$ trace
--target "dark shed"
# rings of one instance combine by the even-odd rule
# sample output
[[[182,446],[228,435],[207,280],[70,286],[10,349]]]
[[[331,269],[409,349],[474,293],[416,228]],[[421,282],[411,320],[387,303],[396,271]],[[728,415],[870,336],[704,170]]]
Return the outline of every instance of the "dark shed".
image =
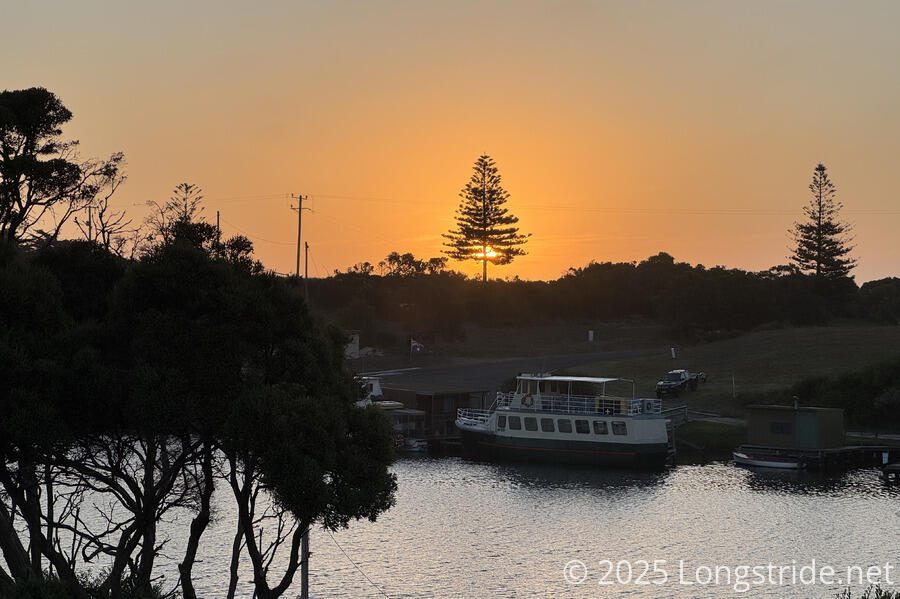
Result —
[[[816,407],[797,407],[778,405],[748,405],[748,444],[784,448],[825,449],[842,446],[844,440],[843,409]]]

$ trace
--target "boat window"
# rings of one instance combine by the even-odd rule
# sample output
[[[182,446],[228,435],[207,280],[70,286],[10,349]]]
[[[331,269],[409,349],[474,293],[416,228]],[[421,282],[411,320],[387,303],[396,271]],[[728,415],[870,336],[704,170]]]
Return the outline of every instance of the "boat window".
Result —
[[[557,424],[559,432],[564,433],[572,433],[572,425],[571,420],[567,419],[558,419]]]
[[[536,418],[532,417],[525,417],[524,422],[526,432],[527,431],[537,431],[538,429],[537,422]]]
[[[612,421],[612,431],[614,435],[627,435],[627,430],[626,423],[619,421]]]
[[[606,421],[600,421],[594,420],[593,425],[594,433],[598,435],[604,435],[608,434],[608,427]]]
[[[575,423],[576,432],[580,434],[590,434],[590,428],[589,424],[587,420],[576,420]]]
[[[788,435],[792,434],[792,422],[774,422],[773,420],[770,424],[771,433],[776,434],[781,434]]]
[[[506,427],[506,415],[499,415],[497,421],[497,425],[498,429],[505,429]]]
[[[521,430],[521,418],[518,416],[509,416],[508,421],[509,429],[514,430]]]
[[[541,418],[541,430],[544,432],[555,432],[554,422],[552,418]]]

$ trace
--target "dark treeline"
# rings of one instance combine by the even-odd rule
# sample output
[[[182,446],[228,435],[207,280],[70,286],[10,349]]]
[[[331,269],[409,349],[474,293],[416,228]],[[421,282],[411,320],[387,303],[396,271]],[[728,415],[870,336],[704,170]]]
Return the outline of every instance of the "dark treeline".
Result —
[[[238,583],[248,563],[253,596],[275,598],[288,591],[299,565],[301,534],[314,523],[333,530],[356,518],[373,518],[392,504],[395,482],[387,467],[392,458],[391,430],[377,410],[356,409],[361,387],[342,370],[343,332],[320,325],[307,309],[297,282],[259,273],[245,252],[228,252],[205,225],[183,221],[171,228],[171,235],[136,260],[124,260],[93,241],[57,242],[34,250],[0,243],[0,552],[0,597],[162,597],[174,591],[185,598],[196,597],[192,573],[198,546],[214,514],[214,493],[225,493],[238,515],[232,548],[221,557],[222,597],[248,596],[251,591]],[[186,543],[174,548],[162,523],[179,514],[190,524]],[[179,569],[163,580],[158,563],[163,552]]]
[[[61,129],[73,115],[48,89],[0,91],[0,554],[0,597],[145,598],[177,596],[195,599],[193,569],[200,542],[224,493],[237,515],[231,547],[216,564],[227,587],[215,590],[217,597],[250,596],[272,599],[286,594],[303,559],[302,536],[313,524],[334,530],[357,518],[374,518],[392,504],[396,484],[387,467],[393,458],[390,426],[382,413],[355,407],[363,389],[342,367],[345,333],[311,316],[297,282],[264,274],[249,239],[239,235],[223,240],[217,227],[203,220],[200,187],[183,182],[166,202],[150,201],[151,214],[139,227],[108,202],[125,179],[123,154],[115,153],[107,160],[81,159]],[[179,516],[190,521],[184,546],[174,547],[163,523]],[[75,223],[86,241],[60,241],[65,223]],[[161,554],[177,565],[177,572],[160,573]]]
[[[311,301],[317,307],[331,310],[342,325],[368,334],[372,343],[400,341],[385,333],[380,323],[392,323],[409,332],[428,331],[447,341],[462,337],[467,324],[498,326],[589,320],[611,321],[635,317],[649,318],[670,326],[677,335],[702,337],[709,331],[744,331],[772,323],[790,325],[820,325],[837,318],[862,318],[895,325],[900,319],[900,279],[885,279],[864,284],[860,289],[850,277],[824,281],[785,265],[761,272],[679,263],[664,252],[637,263],[593,263],[583,268],[572,268],[565,276],[553,281],[493,280],[483,283],[429,262],[417,260],[410,254],[392,254],[382,264],[377,275],[373,266],[362,264],[328,278],[310,281]]]

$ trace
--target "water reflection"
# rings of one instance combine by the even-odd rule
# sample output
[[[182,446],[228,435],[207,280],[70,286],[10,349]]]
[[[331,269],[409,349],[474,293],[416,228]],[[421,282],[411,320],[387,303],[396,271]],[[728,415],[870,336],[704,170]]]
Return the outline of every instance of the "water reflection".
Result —
[[[861,470],[834,477],[785,471],[754,471],[723,463],[681,466],[661,473],[616,471],[478,462],[457,458],[403,457],[394,467],[399,486],[396,506],[373,522],[357,522],[332,537],[316,529],[312,536],[311,596],[355,598],[410,597],[530,598],[565,597],[574,599],[627,595],[644,598],[737,596],[728,588],[667,586],[598,586],[596,578],[579,587],[566,584],[561,569],[569,560],[580,559],[591,565],[595,576],[599,560],[665,560],[671,569],[680,559],[692,565],[787,563],[812,559],[838,565],[883,563],[900,559],[894,548],[900,546],[900,487],[885,487],[877,470]],[[231,544],[233,515],[223,512],[204,543],[204,596],[220,596],[227,579],[217,552]],[[832,597],[839,588],[759,588],[747,596],[792,597]]]
[[[652,487],[662,484],[668,475],[668,471],[656,472],[649,472],[592,468],[564,465],[499,464],[467,460],[461,460],[475,468],[481,469],[485,476],[491,476],[501,481],[506,481],[510,484],[526,488],[531,487],[550,490],[557,489],[571,490],[576,489],[586,489],[605,490],[611,492],[626,492],[631,489]]]
[[[792,470],[756,468],[741,468],[745,473],[745,482],[749,490],[762,493],[779,493],[838,497],[885,498],[900,498],[900,486],[885,484],[879,470],[874,468],[856,470],[845,473],[822,473]]]

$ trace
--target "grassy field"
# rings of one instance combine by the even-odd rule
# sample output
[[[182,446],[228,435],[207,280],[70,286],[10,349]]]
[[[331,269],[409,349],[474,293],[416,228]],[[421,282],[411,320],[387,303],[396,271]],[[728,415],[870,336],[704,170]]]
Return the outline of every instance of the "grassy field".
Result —
[[[746,442],[747,428],[742,426],[712,422],[688,422],[677,429],[675,438],[679,462],[684,463],[722,459],[726,460],[731,458],[731,452],[738,446]]]
[[[793,328],[761,331],[722,341],[678,348],[676,360],[663,350],[658,356],[600,363],[578,369],[578,374],[601,376],[615,376],[635,379],[638,396],[653,397],[656,381],[668,370],[679,368],[705,372],[708,378],[696,392],[683,393],[680,397],[666,399],[666,406],[687,405],[692,409],[719,413],[728,416],[741,416],[743,412],[741,398],[748,395],[783,389],[808,376],[837,374],[858,369],[897,356],[900,352],[900,328],[884,326],[835,326],[829,327]]]

